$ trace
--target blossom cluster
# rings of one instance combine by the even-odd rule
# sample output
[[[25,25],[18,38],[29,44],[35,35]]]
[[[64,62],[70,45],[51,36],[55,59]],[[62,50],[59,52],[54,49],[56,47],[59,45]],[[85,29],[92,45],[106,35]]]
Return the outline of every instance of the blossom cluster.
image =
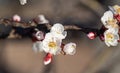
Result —
[[[120,18],[120,6],[119,5],[115,5],[113,6],[109,6],[109,10],[105,12],[103,16],[101,18],[101,22],[103,23],[103,27],[98,31],[100,32],[95,32],[91,31],[87,32],[87,37],[90,39],[94,39],[98,36],[99,36],[101,40],[105,42],[105,43],[108,47],[113,46],[117,46],[118,42],[120,41],[119,36],[119,32]],[[20,0],[21,5],[25,5],[27,2],[27,0]],[[48,24],[48,20],[45,20],[43,19],[45,18],[41,19],[45,21],[41,22],[40,23],[42,23],[47,22]],[[37,21],[41,20],[38,18],[41,18],[42,17],[38,17],[37,20]],[[57,35],[56,33],[56,36],[64,37],[63,36]],[[19,19],[15,20],[17,21],[21,20]],[[51,31],[53,31],[52,28]],[[39,25],[39,21],[38,23]],[[86,30],[85,31],[86,33]]]
[[[105,29],[106,29],[104,33],[104,39],[105,43],[108,47],[111,46],[117,46],[119,39],[119,30],[120,16],[120,6],[116,5],[114,6],[109,6],[109,10],[104,13],[104,14],[101,18],[101,20]]]
[[[54,24],[51,28],[50,32],[46,33],[46,34],[43,32],[37,29],[34,30],[37,32],[33,33],[34,38],[33,42],[34,41],[33,45],[33,49],[35,52],[40,51],[44,51],[46,54],[47,52],[47,54],[44,59],[44,63],[45,65],[49,64],[52,60],[52,56],[55,55],[62,54],[66,55],[64,54],[74,55],[76,51],[76,44],[71,42],[66,44],[64,44],[63,45],[62,40],[66,38],[67,34],[67,31],[64,30],[64,26],[62,24],[58,23]],[[37,20],[38,23],[39,21],[39,24],[48,23],[48,19],[47,21],[43,15],[40,15]]]
[[[17,34],[21,36],[21,37],[26,36],[30,36],[28,37],[32,38],[33,44],[33,49],[35,52],[42,51],[46,53],[47,53],[44,59],[44,64],[46,65],[50,63],[51,63],[54,54],[55,55],[61,54],[68,55],[74,55],[76,52],[76,44],[71,42],[66,44],[62,43],[62,41],[66,38],[67,34],[67,30],[71,29],[81,31],[87,34],[87,37],[92,40],[99,36],[100,40],[104,41],[105,43],[108,47],[113,46],[117,46],[120,41],[119,35],[120,17],[120,6],[116,5],[112,6],[109,6],[109,10],[105,12],[101,18],[101,22],[103,23],[102,27],[100,29],[86,28],[82,28],[78,26],[74,25],[63,26],[61,23],[56,23],[52,25],[50,25],[48,20],[46,19],[44,15],[39,15],[35,18],[28,24],[26,23],[22,23],[21,21],[21,17],[18,15],[17,14],[13,16],[12,20],[6,19],[1,19],[0,30],[0,38],[4,38],[8,37],[12,30],[14,30],[13,36],[15,34]],[[23,5],[25,4],[27,0],[20,0]]]

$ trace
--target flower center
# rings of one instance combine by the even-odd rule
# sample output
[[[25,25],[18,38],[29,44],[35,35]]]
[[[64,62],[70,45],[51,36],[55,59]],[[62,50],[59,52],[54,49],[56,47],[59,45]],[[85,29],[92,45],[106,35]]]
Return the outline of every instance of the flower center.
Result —
[[[111,41],[114,37],[114,35],[110,33],[107,33],[106,35],[107,41]]]
[[[76,48],[76,46],[74,45],[72,45],[72,48]]]
[[[114,28],[118,28],[118,25],[116,23],[118,22],[114,19],[109,19],[107,23],[109,24],[107,25],[110,25]]]
[[[55,42],[49,42],[48,45],[50,48],[55,48],[57,46]]]
[[[111,24],[116,23],[116,20],[114,19],[109,18],[108,23]]]
[[[56,33],[59,34],[61,33],[57,31]]]

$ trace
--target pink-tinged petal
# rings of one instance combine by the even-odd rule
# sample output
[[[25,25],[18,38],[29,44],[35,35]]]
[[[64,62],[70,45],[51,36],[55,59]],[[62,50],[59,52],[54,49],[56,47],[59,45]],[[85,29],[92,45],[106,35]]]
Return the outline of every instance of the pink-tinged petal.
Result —
[[[37,31],[35,35],[35,37],[39,40],[43,40],[44,38],[44,33],[41,31]]]
[[[104,39],[104,35],[100,35],[99,37],[101,41],[102,41],[106,40]]]
[[[13,21],[18,22],[22,21],[21,20],[21,17],[20,16],[16,14],[16,15],[13,16]]]
[[[117,41],[120,42],[120,40]]]
[[[44,65],[49,65],[47,64],[51,63],[52,59],[52,54],[48,53],[47,54],[44,59]]]
[[[43,32],[38,30],[39,29],[35,29],[35,33],[34,31],[33,36],[32,38],[33,42],[40,41],[42,41],[45,37]]]
[[[93,38],[94,40],[96,36],[94,32],[89,32],[87,35],[88,38],[92,40]]]

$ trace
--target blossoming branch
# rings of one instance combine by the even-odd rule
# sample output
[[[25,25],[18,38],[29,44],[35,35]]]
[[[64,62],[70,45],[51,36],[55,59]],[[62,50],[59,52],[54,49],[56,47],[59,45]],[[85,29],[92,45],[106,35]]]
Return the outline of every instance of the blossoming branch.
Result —
[[[71,42],[64,44],[62,41],[66,38],[67,34],[67,30],[73,30],[80,31],[84,32],[89,39],[93,40],[97,37],[99,37],[101,41],[105,42],[105,43],[108,47],[113,46],[117,46],[120,41],[119,35],[120,35],[119,27],[120,25],[120,6],[116,5],[114,6],[108,6],[109,10],[105,12],[101,18],[101,22],[103,23],[102,27],[100,29],[88,28],[81,28],[81,27],[74,24],[73,25],[69,24],[70,25],[64,25],[60,23],[50,24],[50,22],[46,19],[44,15],[39,15],[35,18],[27,23],[23,22],[21,22],[21,17],[18,15],[17,14],[12,17],[12,19],[8,19],[2,18],[0,20],[0,39],[13,38],[19,38],[21,39],[25,37],[29,37],[33,42],[33,51],[35,52],[42,51],[46,53],[46,55],[44,59],[44,64],[46,65],[52,62],[52,57],[55,55],[61,54],[66,55],[74,55],[76,51],[76,47],[77,45],[75,43]],[[26,0],[20,0],[21,4],[23,4],[23,6],[26,2]]]
[[[75,30],[84,32],[88,38],[92,40],[96,38],[97,37],[99,37],[101,41],[104,41],[107,46],[117,46],[117,45],[119,41],[119,30],[120,14],[120,6],[116,5],[114,6],[109,6],[109,10],[105,12],[101,18],[101,23],[102,21],[103,25],[100,29],[86,28],[82,28],[74,24],[75,25],[68,24],[70,25],[63,25],[64,29],[67,30]],[[34,31],[36,28],[41,31],[45,33],[46,33],[50,30],[52,26],[47,19],[45,19],[44,15],[39,15],[35,18],[27,23],[23,22],[21,22],[21,17],[18,15],[14,15],[12,19],[0,19],[1,28],[0,31],[0,38],[20,38],[28,36],[28,37],[32,38],[32,33],[33,35]]]

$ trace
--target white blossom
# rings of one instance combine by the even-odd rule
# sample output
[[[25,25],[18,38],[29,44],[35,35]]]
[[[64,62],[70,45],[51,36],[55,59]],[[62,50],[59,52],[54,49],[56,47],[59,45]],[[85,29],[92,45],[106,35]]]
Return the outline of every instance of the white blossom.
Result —
[[[19,0],[21,5],[25,5],[27,2],[27,0]]]
[[[119,38],[119,37],[118,33],[114,30],[113,29],[109,29],[105,31],[104,34],[105,39],[105,43],[108,47],[113,46],[117,46]]]
[[[42,42],[41,47],[46,53],[50,53],[55,55],[60,53],[61,49],[60,45],[61,47],[61,40],[57,38],[54,37],[51,33],[47,33],[45,36],[45,38]]]
[[[106,28],[109,28],[110,25],[106,22],[108,22],[108,20],[112,20],[113,18],[113,13],[110,11],[106,11],[102,17],[101,16],[101,21]]]
[[[63,50],[66,54],[73,55],[76,53],[76,44],[74,43],[69,43],[65,45]]]

